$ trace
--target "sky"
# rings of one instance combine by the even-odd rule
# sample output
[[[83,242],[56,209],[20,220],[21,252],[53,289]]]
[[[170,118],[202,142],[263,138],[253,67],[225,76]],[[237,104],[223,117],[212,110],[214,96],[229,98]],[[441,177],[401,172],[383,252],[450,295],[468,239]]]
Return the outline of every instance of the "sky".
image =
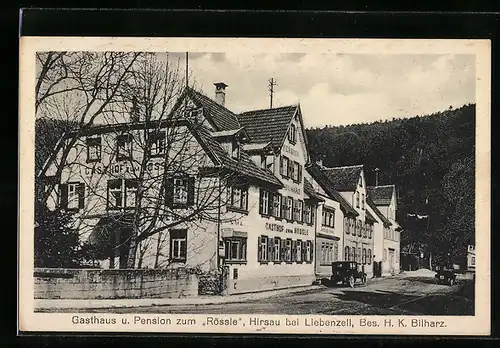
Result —
[[[429,114],[447,109],[451,106],[456,108],[469,103],[475,103],[475,55],[446,55],[428,54],[424,55],[392,54],[307,54],[300,53],[274,54],[261,53],[253,55],[229,52],[225,53],[189,53],[189,75],[195,82],[196,87],[213,99],[215,92],[214,82],[226,82],[226,107],[236,113],[248,110],[269,108],[268,80],[273,77],[277,82],[273,103],[274,107],[300,103],[304,121],[306,127],[322,127],[326,125],[342,125],[363,123]],[[185,65],[185,53],[169,53],[169,58],[178,59],[183,69]]]

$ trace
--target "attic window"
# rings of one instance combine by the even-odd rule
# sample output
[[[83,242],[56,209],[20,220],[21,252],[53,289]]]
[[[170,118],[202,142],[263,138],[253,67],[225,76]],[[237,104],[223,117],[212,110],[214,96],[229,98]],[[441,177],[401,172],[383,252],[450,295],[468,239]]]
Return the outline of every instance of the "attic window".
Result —
[[[237,140],[233,140],[232,146],[231,153],[232,158],[239,160],[240,156],[240,146]]]
[[[289,132],[288,135],[288,139],[290,143],[295,144],[297,140],[296,128],[294,124],[292,123],[290,126]]]
[[[261,169],[266,169],[267,167],[267,156],[265,155],[261,155]]]

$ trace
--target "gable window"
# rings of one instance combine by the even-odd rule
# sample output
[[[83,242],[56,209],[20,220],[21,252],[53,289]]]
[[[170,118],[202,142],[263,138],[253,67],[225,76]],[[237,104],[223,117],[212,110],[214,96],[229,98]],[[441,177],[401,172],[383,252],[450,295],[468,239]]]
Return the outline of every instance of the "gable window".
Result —
[[[61,184],[60,187],[60,204],[63,209],[76,211],[84,208],[84,202],[85,184],[77,182],[69,182],[71,183]]]
[[[261,155],[261,169],[267,169],[267,156],[265,155]]]
[[[296,128],[294,124],[292,123],[290,126],[288,135],[288,139],[290,143],[295,144],[297,140]]]
[[[295,162],[290,160],[288,162],[289,169],[288,172],[288,177],[295,181],[296,179],[296,173]]]
[[[166,150],[166,142],[165,133],[166,132],[163,131],[159,132],[154,132],[150,133],[151,149],[151,156],[154,157],[158,157],[164,155]]]
[[[119,135],[117,138],[117,159],[120,160],[132,159],[132,136],[129,134],[122,134],[124,135]]]
[[[246,187],[231,187],[229,191],[230,193],[230,199],[229,203],[230,207],[246,211],[248,210],[248,188]]]
[[[190,206],[194,204],[194,182],[195,178],[191,176],[181,176],[175,177],[169,179],[165,188],[166,193],[165,195],[166,205],[172,208],[181,208]]]
[[[289,176],[288,172],[289,166],[289,162],[287,157],[285,156],[281,156],[280,159],[280,173],[282,176],[282,177],[286,178]]]
[[[187,258],[187,229],[176,229],[174,230],[170,230],[170,259],[175,262],[185,262]]]
[[[273,216],[277,218],[280,218],[281,216],[281,212],[282,198],[281,194],[275,193],[273,196]]]
[[[361,209],[364,210],[365,210],[365,195],[363,192],[361,202]]]
[[[269,215],[270,207],[270,193],[268,190],[262,189],[260,191],[259,211],[260,215]]]
[[[322,225],[325,226],[333,228],[335,227],[335,211],[332,209],[323,208],[322,217]]]
[[[360,206],[360,194],[357,190],[356,195],[356,207],[359,208]]]
[[[231,153],[232,158],[237,159],[237,161],[240,157],[240,145],[237,140],[233,140],[232,152]]]
[[[101,154],[102,150],[101,139],[100,137],[96,138],[87,138],[87,162],[100,162],[101,160]]]

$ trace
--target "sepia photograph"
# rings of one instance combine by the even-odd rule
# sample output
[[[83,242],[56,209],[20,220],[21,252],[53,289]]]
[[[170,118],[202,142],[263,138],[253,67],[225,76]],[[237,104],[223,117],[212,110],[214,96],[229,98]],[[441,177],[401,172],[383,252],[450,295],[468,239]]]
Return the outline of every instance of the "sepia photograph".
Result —
[[[476,242],[489,250],[489,217],[483,220],[482,235],[478,230],[478,147],[478,130],[490,113],[479,115],[478,98],[489,98],[489,89],[478,95],[478,55],[471,50],[400,50],[355,50],[332,45],[327,49],[267,50],[255,45],[241,51],[221,45],[181,46],[156,44],[143,50],[103,49],[35,49],[29,78],[31,119],[32,182],[31,221],[23,220],[27,255],[21,262],[23,282],[30,284],[32,312],[37,315],[71,314],[65,326],[83,329],[86,324],[117,325],[120,315],[130,315],[130,324],[149,326],[150,330],[175,324],[174,315],[179,325],[211,327],[307,327],[315,329],[410,328],[424,331],[453,326],[443,318],[477,317],[477,303]],[[489,288],[489,251],[484,252],[481,282]]]

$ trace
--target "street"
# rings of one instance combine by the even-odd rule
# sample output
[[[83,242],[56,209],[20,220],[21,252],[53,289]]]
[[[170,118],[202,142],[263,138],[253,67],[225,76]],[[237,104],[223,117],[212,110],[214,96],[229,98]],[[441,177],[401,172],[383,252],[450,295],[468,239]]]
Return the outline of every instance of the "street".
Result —
[[[118,313],[173,313],[222,314],[301,314],[386,315],[474,315],[474,282],[462,282],[452,286],[436,284],[433,278],[417,278],[389,277],[369,280],[366,286],[356,284],[355,288],[351,288],[341,285],[329,287],[323,286],[318,289],[309,290],[288,294],[275,295],[264,299],[233,303],[198,305],[174,305],[139,307],[130,307],[101,309],[65,309],[64,312],[80,312],[93,313],[97,312]]]

